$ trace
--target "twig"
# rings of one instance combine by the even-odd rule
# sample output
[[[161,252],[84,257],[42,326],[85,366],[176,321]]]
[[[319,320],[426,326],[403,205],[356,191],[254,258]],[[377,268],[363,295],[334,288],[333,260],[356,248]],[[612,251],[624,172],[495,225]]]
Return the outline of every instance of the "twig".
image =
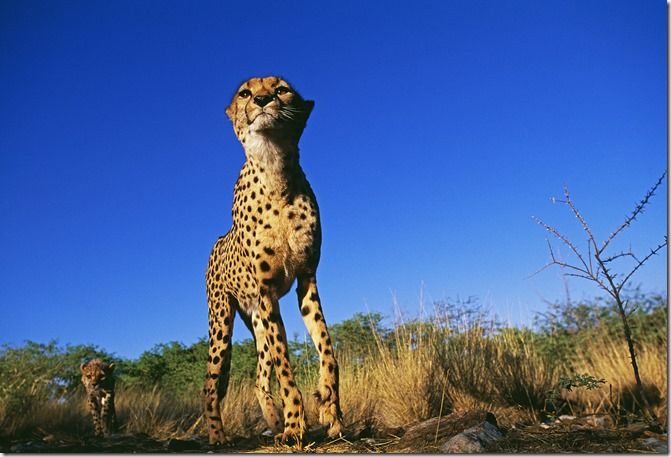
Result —
[[[666,174],[666,170],[664,172],[655,184],[646,194],[643,198],[637,205],[631,215],[627,216],[624,221],[604,242],[598,253],[603,252],[611,241],[623,230],[630,225],[643,210],[657,189],[661,184]]]
[[[617,288],[619,294],[623,287],[631,277],[649,258],[657,254],[661,249],[667,245],[666,236],[665,241],[654,249],[652,249],[650,253],[640,261],[638,263],[624,279],[620,283]]]

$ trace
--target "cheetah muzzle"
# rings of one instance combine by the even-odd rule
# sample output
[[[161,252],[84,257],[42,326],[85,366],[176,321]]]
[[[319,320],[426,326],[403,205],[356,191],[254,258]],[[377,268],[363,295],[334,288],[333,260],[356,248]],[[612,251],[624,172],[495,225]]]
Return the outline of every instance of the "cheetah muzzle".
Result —
[[[253,335],[257,351],[256,394],[266,421],[280,440],[293,439],[300,443],[306,428],[302,395],[296,385],[290,363],[285,330],[280,313],[279,301],[296,279],[299,310],[319,355],[319,385],[315,395],[319,404],[319,421],[327,426],[329,437],[338,436],[342,430],[339,400],[339,371],[317,290],[316,272],[320,257],[321,231],[318,206],[313,192],[299,163],[298,143],[315,102],[304,100],[282,77],[251,78],[239,88],[226,112],[245,151],[246,159],[234,188],[233,225],[227,234],[217,240],[210,255],[206,278],[209,318],[209,352],[204,395],[209,441],[213,444],[225,444],[220,407],[228,386],[231,357],[231,340],[234,318],[237,311]],[[270,381],[272,370],[276,374],[282,406],[281,415],[276,408],[271,393]]]

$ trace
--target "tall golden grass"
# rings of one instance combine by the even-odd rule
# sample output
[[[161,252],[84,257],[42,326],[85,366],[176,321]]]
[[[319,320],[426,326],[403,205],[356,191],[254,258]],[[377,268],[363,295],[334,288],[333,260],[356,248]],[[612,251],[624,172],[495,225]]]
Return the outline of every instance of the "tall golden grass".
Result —
[[[364,425],[378,429],[403,426],[449,412],[482,408],[492,411],[503,425],[535,421],[546,404],[547,392],[555,386],[560,376],[575,373],[587,373],[607,381],[601,388],[589,391],[579,389],[563,393],[572,414],[616,414],[624,410],[634,411],[636,399],[633,393],[631,366],[625,342],[614,338],[604,337],[576,351],[571,368],[559,366],[541,355],[534,333],[508,329],[496,332],[479,322],[457,330],[436,320],[409,326],[397,326],[390,341],[375,334],[377,344],[363,361],[346,353],[339,354],[342,407],[346,428]],[[116,409],[122,432],[147,434],[158,439],[179,438],[205,434],[200,396],[196,393],[176,398],[165,395],[157,388],[150,391],[120,388],[116,398]],[[90,420],[84,406],[82,395],[65,400],[30,404],[24,414],[7,417],[0,406],[0,418],[6,435],[12,436],[37,430],[50,433],[86,434],[91,432]],[[233,382],[229,387],[222,413],[226,430],[231,435],[253,436],[263,431],[265,426],[254,392],[253,380]],[[665,340],[660,344],[645,343],[638,346],[639,363],[643,379],[662,424],[667,426],[667,349]],[[298,380],[306,403],[306,418],[309,425],[317,425],[317,407],[311,393],[316,387],[317,370]]]

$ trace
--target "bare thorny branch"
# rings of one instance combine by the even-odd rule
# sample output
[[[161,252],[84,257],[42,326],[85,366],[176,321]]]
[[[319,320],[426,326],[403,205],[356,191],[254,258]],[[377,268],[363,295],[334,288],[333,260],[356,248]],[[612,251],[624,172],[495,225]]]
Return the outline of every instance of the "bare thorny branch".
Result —
[[[631,225],[631,224],[647,205],[649,201],[663,181],[666,175],[666,170],[657,181],[652,188],[651,187],[643,198],[636,206],[630,215],[626,217],[624,221],[604,242],[598,253],[603,252],[612,240],[623,230]]]
[[[642,389],[642,385],[637,365],[634,344],[627,318],[627,302],[622,300],[621,294],[622,290],[631,278],[651,257],[655,255],[667,245],[667,238],[640,260],[630,249],[604,258],[604,252],[611,242],[641,214],[660,185],[666,175],[665,171],[621,225],[613,231],[600,247],[597,242],[588,223],[572,201],[567,187],[564,187],[565,200],[552,199],[552,201],[566,204],[577,219],[587,235],[587,260],[572,241],[556,229],[538,218],[534,217],[535,221],[571,249],[579,262],[573,264],[560,260],[556,257],[549,240],[547,240],[551,261],[534,274],[538,273],[553,265],[569,270],[564,276],[576,277],[592,281],[611,296],[616,304],[624,326],[624,335],[627,342],[637,387],[640,396],[643,401],[645,409],[653,424],[657,423],[656,417],[650,408]],[[608,267],[613,261],[627,257],[633,259],[636,263],[632,269],[623,275],[623,280],[617,281],[618,275]]]

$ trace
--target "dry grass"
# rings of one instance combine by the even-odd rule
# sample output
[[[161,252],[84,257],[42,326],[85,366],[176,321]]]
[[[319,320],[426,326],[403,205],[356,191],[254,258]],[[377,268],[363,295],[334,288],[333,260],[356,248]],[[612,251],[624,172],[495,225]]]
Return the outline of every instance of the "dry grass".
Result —
[[[640,400],[636,397],[631,365],[625,342],[604,339],[595,343],[593,347],[584,349],[575,355],[580,372],[595,373],[606,380],[606,384],[599,389],[591,390],[575,390],[566,396],[573,408],[576,404],[579,413],[611,414],[634,411],[640,408]],[[668,392],[667,381],[667,346],[648,344],[637,345],[637,356],[645,394],[655,413],[665,428],[668,420],[667,413]]]
[[[363,363],[354,361],[346,354],[339,354],[341,379],[342,406],[346,428],[368,427],[375,430],[404,426],[449,412],[482,409],[493,411],[503,425],[537,421],[547,393],[558,380],[563,367],[554,367],[540,356],[533,333],[509,330],[494,333],[477,323],[456,330],[435,321],[414,326],[401,326],[394,332],[391,346],[378,338],[378,345]],[[134,434],[143,433],[160,440],[171,438],[185,439],[194,435],[205,436],[201,402],[198,394],[181,399],[165,396],[158,388],[149,392],[131,389],[120,389],[116,402],[121,431]],[[604,339],[576,353],[573,363],[578,372],[605,378],[613,391],[606,386],[592,391],[577,389],[566,396],[574,414],[615,414],[624,409],[632,410],[633,394],[631,368],[625,344],[620,341]],[[0,413],[5,434],[11,437],[40,432],[47,433],[91,434],[91,425],[81,395],[66,401],[32,404],[20,415],[9,418]],[[253,379],[243,383],[231,383],[223,409],[225,428],[230,435],[255,436],[266,429],[254,393]],[[657,413],[663,424],[667,424],[667,346],[650,344],[639,347],[639,364]],[[317,425],[317,407],[311,394],[316,386],[316,371],[299,383],[304,395],[308,425]]]

